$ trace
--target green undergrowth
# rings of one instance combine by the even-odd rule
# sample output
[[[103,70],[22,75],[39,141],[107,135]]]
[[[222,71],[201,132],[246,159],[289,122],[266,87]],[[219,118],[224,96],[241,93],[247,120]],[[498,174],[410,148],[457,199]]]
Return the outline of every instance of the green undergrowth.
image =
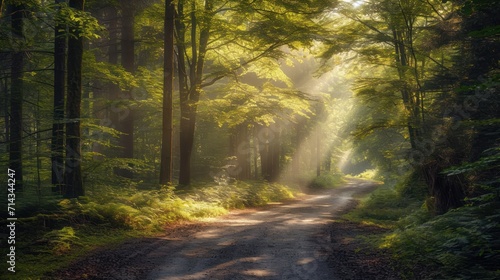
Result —
[[[243,208],[247,207],[262,206],[272,202],[281,201],[291,199],[296,195],[297,191],[279,183],[271,183],[256,181],[245,182],[241,181],[237,181],[234,185],[202,185],[195,188],[193,190],[189,195],[190,199],[197,201],[204,201],[212,205],[216,205],[225,209]]]
[[[391,248],[395,257],[401,260],[406,267],[405,271],[411,272],[412,267],[423,264],[429,268],[429,279],[500,279],[500,266],[498,262],[500,255],[500,204],[481,207],[467,206],[454,209],[442,215],[427,220],[421,218],[424,211],[410,215],[401,220],[401,226],[396,230],[382,239],[381,247]]]
[[[129,239],[144,236],[141,232],[112,228],[108,226],[84,225],[74,225],[52,230],[46,229],[37,229],[20,232],[16,237],[16,262],[15,273],[9,272],[7,279],[19,280],[40,279],[51,279],[54,271],[67,266],[76,260],[83,257],[98,248],[105,246],[109,248],[116,246]],[[7,271],[7,264],[2,264],[2,271]]]
[[[346,182],[344,178],[343,174],[337,173],[325,173],[327,174],[322,174],[319,176],[314,177],[309,185],[310,189],[328,189],[335,188],[340,186],[344,183]]]
[[[416,191],[420,186],[413,187],[414,189],[405,187],[403,184],[395,187],[389,186],[381,186],[369,195],[361,199],[359,206],[354,210],[344,216],[350,220],[364,223],[377,225],[386,228],[396,228],[401,217],[407,216],[413,213],[418,212],[421,207],[425,194]]]
[[[430,201],[426,196],[425,187],[414,180],[409,179],[395,187],[381,187],[362,200],[356,209],[344,216],[348,219],[360,223],[367,223],[390,229],[389,233],[377,235],[367,239],[372,245],[390,250],[401,266],[401,270],[408,279],[500,279],[500,266],[498,262],[500,255],[500,205],[498,194],[469,201],[465,206],[454,209],[442,215],[434,215],[427,205]]]
[[[43,279],[52,272],[67,265],[77,258],[83,256],[96,248],[120,243],[128,239],[140,236],[154,236],[161,233],[166,224],[219,216],[227,213],[229,209],[264,205],[271,202],[287,200],[293,198],[296,191],[284,185],[259,181],[253,182],[238,182],[228,185],[216,185],[212,183],[197,184],[188,191],[176,192],[175,188],[166,186],[155,190],[141,190],[135,186],[123,187],[101,186],[87,192],[87,196],[76,199],[65,199],[53,200],[34,215],[19,218],[16,236],[16,272],[11,279]],[[6,263],[4,262],[1,269],[7,271]]]

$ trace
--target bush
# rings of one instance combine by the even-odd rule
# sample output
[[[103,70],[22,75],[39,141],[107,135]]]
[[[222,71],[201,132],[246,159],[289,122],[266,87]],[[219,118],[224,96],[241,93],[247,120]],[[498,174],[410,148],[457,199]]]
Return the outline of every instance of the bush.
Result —
[[[382,247],[391,249],[395,257],[401,261],[408,278],[421,278],[423,275],[412,275],[427,271],[424,279],[500,279],[500,265],[497,261],[500,257],[500,205],[498,197],[491,192],[481,196],[467,200],[467,205],[450,211],[440,216],[433,216],[426,204],[433,199],[426,196],[426,189],[417,175],[412,175],[394,188],[383,187],[378,189],[360,204],[358,208],[346,215],[347,218],[357,221],[368,221],[378,225],[390,227],[394,229],[391,233],[380,237],[375,243]]]
[[[239,208],[264,205],[270,202],[290,199],[294,197],[293,191],[286,186],[276,183],[271,183],[260,181],[248,182],[238,181],[231,185],[207,185],[196,188],[192,195],[195,200],[201,200],[214,203],[226,209]]]
[[[57,255],[60,255],[66,253],[70,250],[73,245],[79,245],[78,240],[79,238],[75,234],[75,230],[71,227],[65,227],[59,230],[54,230],[49,232],[44,235],[44,237],[48,242],[51,248],[51,252]]]
[[[325,174],[315,177],[309,185],[310,188],[315,189],[325,189],[334,188],[339,186],[343,183],[345,182],[343,178],[343,175],[338,173],[327,173],[329,174]]]
[[[448,212],[418,225],[421,220],[417,220],[417,223],[410,224],[395,231],[392,235],[385,237],[384,246],[392,249],[396,256],[405,262],[408,267],[413,267],[417,264],[430,264],[440,268],[431,277],[443,279],[500,279],[500,266],[497,260],[500,258],[500,209],[491,209],[491,214],[484,219],[482,211],[486,210],[478,207],[466,206]]]
[[[175,194],[173,187],[167,187],[160,190],[135,190],[131,188],[116,189],[112,188],[105,189],[99,196],[93,195],[70,200],[64,199],[59,204],[62,211],[66,216],[66,220],[70,223],[87,224],[85,223],[105,224],[119,228],[152,231],[159,230],[167,223],[176,221],[218,216],[227,213],[227,209],[264,205],[270,202],[293,198],[293,193],[288,187],[275,183],[259,182],[237,182],[233,185],[225,185],[221,186],[210,184],[195,187],[191,192],[180,196]]]

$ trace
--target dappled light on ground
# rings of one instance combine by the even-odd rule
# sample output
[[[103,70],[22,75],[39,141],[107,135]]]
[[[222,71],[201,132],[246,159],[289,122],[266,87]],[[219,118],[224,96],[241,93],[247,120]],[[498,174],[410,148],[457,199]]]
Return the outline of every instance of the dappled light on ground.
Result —
[[[329,266],[327,261],[329,249],[329,236],[323,231],[335,214],[348,204],[353,195],[372,186],[358,182],[348,185],[344,188],[326,191],[321,194],[305,196],[302,200],[280,205],[260,211],[248,212],[246,214],[234,213],[219,219],[213,219],[207,229],[195,233],[179,242],[172,248],[158,248],[164,256],[162,260],[157,259],[159,265],[152,270],[147,279],[296,279],[294,277],[301,279],[335,279],[335,272]]]

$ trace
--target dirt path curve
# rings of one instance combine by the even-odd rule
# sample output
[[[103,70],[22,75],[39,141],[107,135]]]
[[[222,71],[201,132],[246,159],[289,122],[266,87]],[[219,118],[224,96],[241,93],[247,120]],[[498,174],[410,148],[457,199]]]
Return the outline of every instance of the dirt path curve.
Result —
[[[336,213],[342,211],[355,194],[373,189],[373,184],[365,181],[353,180],[344,187],[308,196],[301,200],[290,204],[281,205],[252,213],[235,213],[213,221],[211,226],[190,236],[187,240],[179,240],[174,248],[166,246],[152,252],[148,255],[155,258],[162,255],[165,257],[164,262],[150,272],[147,279],[262,279],[335,279],[335,271],[328,265],[327,260],[331,250],[329,237],[323,229],[331,220]]]
[[[172,229],[164,237],[129,241],[114,249],[105,249],[82,261],[74,264],[71,268],[58,274],[58,279],[147,279],[151,280],[166,279],[170,280],[205,279],[227,280],[248,279],[304,279],[311,280],[342,279],[331,264],[332,256],[335,258],[331,242],[337,242],[331,234],[331,221],[353,205],[354,196],[369,192],[376,188],[376,184],[361,180],[352,179],[343,187],[307,195],[297,200],[279,205],[270,206],[260,209],[233,211],[225,216]]]

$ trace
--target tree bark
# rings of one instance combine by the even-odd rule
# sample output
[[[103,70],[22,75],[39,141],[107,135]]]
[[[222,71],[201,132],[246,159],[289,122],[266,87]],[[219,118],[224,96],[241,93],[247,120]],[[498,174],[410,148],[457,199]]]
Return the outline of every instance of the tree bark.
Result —
[[[190,86],[188,87],[186,79],[187,73],[184,58],[179,61],[179,73],[181,85],[180,96],[180,108],[181,112],[180,131],[180,156],[179,185],[184,186],[190,185],[191,179],[191,160],[194,140],[197,112],[197,107],[200,95],[203,71],[210,32],[210,13],[212,9],[211,1],[206,0],[204,10],[207,16],[203,25],[200,29],[199,40],[198,45],[196,40],[192,40],[192,55],[195,55],[191,59],[190,69],[189,74]],[[183,46],[178,49],[179,53],[179,57],[185,54],[185,29],[182,25],[178,44]],[[191,30],[191,37],[196,39],[196,23]],[[178,10],[179,16],[182,20],[183,11],[180,0]],[[191,13],[191,20],[197,23],[196,13]]]
[[[11,76],[10,123],[9,160],[10,168],[15,170],[16,191],[22,191],[23,187],[23,168],[22,159],[23,155],[22,150],[23,114],[23,73],[25,53],[22,49],[22,44],[24,40],[23,25],[24,13],[22,5],[13,5],[10,6],[11,16],[11,30],[13,41],[15,42],[12,54],[11,69]]]
[[[120,95],[120,87],[111,81],[95,81],[97,89],[93,91],[93,110],[94,118],[99,119],[99,125],[112,128],[115,128],[119,117],[111,110],[115,109],[115,102],[118,103],[118,99]],[[114,4],[102,10],[101,20],[108,33],[108,38],[103,40],[103,46],[107,52],[103,52],[102,60],[108,62],[113,65],[117,65],[119,57],[119,23],[118,8]],[[117,155],[116,150],[109,147],[103,146],[100,142],[106,138],[105,134],[97,133],[96,136],[101,138],[97,141],[93,142],[92,146],[93,152],[97,154],[92,158],[98,161],[103,159],[105,157],[112,157]]]
[[[67,81],[68,87],[66,109],[67,113],[66,126],[66,161],[64,173],[64,188],[63,195],[67,198],[76,198],[85,195],[82,179],[81,166],[81,130],[80,126],[81,110],[82,84],[82,69],[83,47],[83,37],[80,36],[79,30],[70,30],[70,36],[68,40],[68,53],[67,68],[68,72]],[[69,7],[78,10],[84,10],[84,0],[69,0]]]
[[[270,161],[270,182],[274,182],[278,181],[279,177],[280,169],[280,162],[281,140],[281,129],[278,124],[271,124],[271,129],[272,131],[275,135],[272,140],[270,144],[270,153],[269,157]]]
[[[121,63],[125,70],[133,74],[135,71],[134,36],[134,1],[130,0],[122,1],[122,22],[121,47]],[[119,145],[122,150],[122,157],[131,159],[134,155],[134,111],[130,103],[132,100],[132,95],[130,90],[126,90],[121,92],[121,100],[124,104],[124,107],[119,110],[118,130],[123,133],[119,138]],[[129,169],[117,169],[115,174],[127,178],[133,178],[133,172]]]
[[[0,16],[1,18],[3,14],[4,4],[5,1],[4,0],[0,0]]]
[[[321,174],[321,141],[320,136],[321,138],[321,132],[318,128],[316,135],[316,145],[315,149],[316,155],[315,154],[316,162],[316,175],[318,178]]]
[[[172,182],[173,164],[172,153],[173,131],[173,84],[174,62],[174,36],[175,8],[172,0],[165,0],[165,7],[164,38],[164,72],[163,105],[163,122],[162,139],[161,156],[160,179],[160,184],[164,185]]]
[[[186,118],[189,118],[188,94],[187,75],[187,70],[185,58],[186,49],[185,44],[185,25],[183,21],[184,15],[184,7],[182,0],[178,2],[178,16],[176,20],[177,46],[178,77],[179,83],[179,94],[181,113],[179,139],[179,154],[180,158],[179,167],[179,186],[185,186],[190,184],[190,162],[191,154],[189,146],[184,142],[187,133],[185,132],[186,128]]]
[[[395,54],[396,64],[400,81],[404,83],[403,87],[401,90],[401,94],[404,105],[409,114],[409,118],[407,122],[407,125],[411,147],[415,151],[417,148],[416,142],[417,140],[417,134],[415,126],[414,114],[414,110],[409,90],[404,79],[405,75],[404,70],[408,65],[406,51],[401,33],[401,31],[398,31],[394,28],[392,29],[395,48]]]
[[[271,124],[270,126],[262,127],[258,133],[259,145],[263,145],[260,150],[261,160],[261,171],[263,179],[273,183],[279,179],[279,174],[280,170],[279,166],[280,152],[280,127],[276,124]]]
[[[65,34],[66,26],[60,22],[56,20],[55,36],[54,41],[54,98],[53,102],[54,106],[53,111],[53,120],[51,148],[52,175],[51,179],[53,187],[52,190],[55,192],[60,193],[62,188],[64,167],[64,113],[65,89],[66,38]],[[64,0],[56,0],[55,2],[57,6],[65,2]]]
[[[229,175],[238,179],[239,180],[249,180],[251,177],[251,154],[250,139],[250,135],[248,127],[246,123],[237,126],[232,129],[232,134],[230,138],[231,156],[236,156],[235,167],[231,169],[231,171]]]

